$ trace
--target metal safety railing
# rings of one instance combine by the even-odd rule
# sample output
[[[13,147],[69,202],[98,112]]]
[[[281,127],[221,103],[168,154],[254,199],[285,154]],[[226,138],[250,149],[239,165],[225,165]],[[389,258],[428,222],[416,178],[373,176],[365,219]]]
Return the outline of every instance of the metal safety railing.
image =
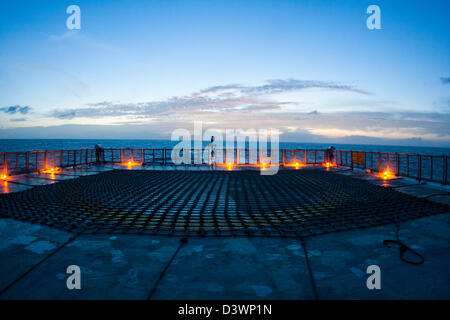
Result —
[[[97,155],[95,149],[55,150],[0,153],[0,173],[4,176],[41,171],[50,168],[68,168],[83,165],[89,165],[99,162],[109,164],[118,164],[127,165],[159,163],[164,165],[174,163],[172,155],[182,163],[187,164],[206,164],[248,166],[271,164],[278,162],[279,166],[321,165],[327,162],[340,167],[357,168],[377,173],[389,170],[395,175],[436,182],[448,185],[448,169],[449,155],[432,155],[384,152],[337,150],[330,151],[325,149],[281,149],[277,150],[245,149],[216,149],[213,154],[210,149],[132,149],[107,148]]]
[[[448,168],[449,156],[445,155],[430,155],[422,154],[402,153],[384,152],[336,150],[336,161],[339,166],[344,166],[354,168],[359,168],[369,170],[380,173],[387,169],[399,176],[414,178],[420,181],[423,180],[442,183],[447,186],[448,182]],[[358,153],[357,157],[354,156]]]
[[[54,150],[40,151],[8,152],[0,153],[0,171],[5,175],[11,175],[30,172],[40,171],[48,168],[55,167],[63,168],[72,167],[84,164],[91,164],[95,162],[95,149],[78,149],[74,150]]]

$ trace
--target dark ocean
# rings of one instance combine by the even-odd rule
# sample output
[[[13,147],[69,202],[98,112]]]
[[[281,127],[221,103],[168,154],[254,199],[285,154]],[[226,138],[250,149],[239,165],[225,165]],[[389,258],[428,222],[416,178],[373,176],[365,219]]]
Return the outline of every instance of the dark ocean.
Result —
[[[94,148],[95,144],[99,144],[105,148],[131,148],[140,149],[165,148],[170,149],[178,143],[177,141],[163,140],[115,140],[101,139],[97,140],[93,139],[0,139],[0,152],[52,150],[62,150]],[[405,146],[366,145],[350,144],[334,144],[334,147],[339,150],[353,150],[383,152],[414,153],[432,155],[450,155],[450,148],[423,147]],[[330,146],[330,144],[312,143],[303,143],[279,142],[280,149],[324,149]],[[205,146],[209,143],[205,140],[204,144]]]

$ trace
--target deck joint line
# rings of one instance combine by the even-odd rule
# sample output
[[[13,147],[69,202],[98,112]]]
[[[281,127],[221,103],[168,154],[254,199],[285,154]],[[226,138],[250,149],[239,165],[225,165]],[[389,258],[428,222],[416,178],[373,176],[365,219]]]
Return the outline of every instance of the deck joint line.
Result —
[[[301,244],[303,248],[304,253],[307,266],[309,275],[310,278],[313,291],[314,297],[315,300],[319,300],[317,289],[313,274],[311,265],[308,254],[306,246],[306,241],[303,239],[305,238],[300,238]]]
[[[35,185],[27,184],[22,182],[12,181],[14,180],[9,180],[6,182],[15,184],[20,185],[32,187],[35,187]]]
[[[8,290],[20,281],[38,267],[70,243],[74,241],[80,234],[81,236],[81,231],[73,236],[69,237],[64,243],[55,249],[47,255],[37,263],[32,266],[26,271],[19,276],[19,277],[14,280],[8,285],[2,289],[0,291],[0,296],[1,296]]]

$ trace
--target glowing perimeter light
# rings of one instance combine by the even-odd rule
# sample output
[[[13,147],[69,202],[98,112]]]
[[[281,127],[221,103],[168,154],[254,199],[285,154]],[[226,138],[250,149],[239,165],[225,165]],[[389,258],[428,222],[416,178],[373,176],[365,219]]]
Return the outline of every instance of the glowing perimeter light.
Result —
[[[60,171],[61,170],[57,167],[50,167],[52,168],[47,168],[42,170],[41,172],[44,173],[48,173],[53,174]]]
[[[324,162],[326,163],[322,163],[322,166],[327,168],[327,169],[331,167],[335,167],[336,165],[336,164],[329,162]]]
[[[387,169],[385,169],[382,173],[381,172],[378,176],[384,180],[387,180],[395,178],[395,176],[389,169],[388,167]]]
[[[133,166],[135,166],[141,165],[141,163],[135,162],[132,160],[128,161],[122,163],[123,166],[127,166],[130,170]]]

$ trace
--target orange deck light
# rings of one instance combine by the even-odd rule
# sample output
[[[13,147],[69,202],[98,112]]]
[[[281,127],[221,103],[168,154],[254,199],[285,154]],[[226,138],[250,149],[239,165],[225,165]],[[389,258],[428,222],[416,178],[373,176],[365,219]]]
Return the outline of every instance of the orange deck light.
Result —
[[[134,162],[134,160],[132,160],[125,162],[125,161],[121,163],[121,165],[126,166],[130,169],[134,166],[142,165],[140,164],[142,163]]]
[[[298,169],[302,167],[307,166],[305,164],[297,161],[296,162],[288,163],[284,164],[284,166],[289,167],[295,167],[295,169]]]
[[[386,169],[381,173],[377,175],[379,177],[383,179],[383,180],[387,180],[395,178],[395,176],[389,169],[388,167],[387,169]]]
[[[322,162],[322,166],[327,168],[327,169],[331,167],[335,167],[336,165],[335,163],[327,162],[323,163]]]
[[[41,170],[41,173],[45,173],[49,174],[47,173],[53,174],[58,172],[61,170],[57,167],[50,167],[52,168],[48,168]]]

